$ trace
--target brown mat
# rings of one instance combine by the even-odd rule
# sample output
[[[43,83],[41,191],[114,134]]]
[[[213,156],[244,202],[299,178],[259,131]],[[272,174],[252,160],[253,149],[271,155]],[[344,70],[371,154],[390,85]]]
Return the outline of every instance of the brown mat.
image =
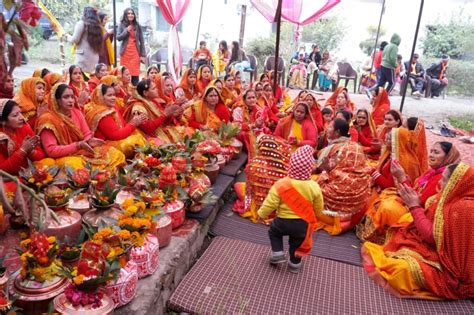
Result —
[[[401,299],[391,295],[378,286],[367,276],[362,268],[321,258],[309,256],[303,262],[302,271],[298,274],[292,274],[286,270],[286,263],[274,268],[267,263],[268,247],[238,240],[216,237],[203,255],[181,282],[168,302],[168,306],[172,311],[198,314],[361,314],[474,314],[474,303],[470,301],[458,301],[454,302]]]

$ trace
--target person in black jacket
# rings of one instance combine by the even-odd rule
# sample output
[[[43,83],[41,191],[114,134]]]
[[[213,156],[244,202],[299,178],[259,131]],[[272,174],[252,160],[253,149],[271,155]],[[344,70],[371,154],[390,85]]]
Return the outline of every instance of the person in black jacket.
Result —
[[[320,51],[319,45],[315,44],[313,44],[312,47],[312,51],[309,55],[308,60],[307,60],[309,64],[308,67],[308,73],[311,75],[317,69],[321,62],[322,58]]]
[[[419,97],[421,96],[424,89],[425,83],[424,77],[425,71],[422,65],[418,61],[419,56],[416,52],[412,57],[411,64],[408,60],[404,63],[407,75],[408,75],[408,81],[412,87],[412,95]]]
[[[448,85],[448,79],[446,78],[448,65],[449,61],[449,55],[443,54],[440,61],[431,65],[426,71],[426,72],[430,79],[431,83],[431,97],[438,97],[446,86]]]

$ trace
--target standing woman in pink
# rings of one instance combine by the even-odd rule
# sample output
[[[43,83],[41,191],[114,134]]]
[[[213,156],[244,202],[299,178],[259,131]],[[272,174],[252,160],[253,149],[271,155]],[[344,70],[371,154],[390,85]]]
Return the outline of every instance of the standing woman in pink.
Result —
[[[128,69],[132,77],[132,83],[135,87],[139,82],[140,68],[140,62],[145,63],[146,59],[145,43],[144,42],[143,33],[140,25],[137,20],[136,14],[132,8],[127,8],[124,12],[118,31],[117,40],[122,42],[120,48],[120,64]]]

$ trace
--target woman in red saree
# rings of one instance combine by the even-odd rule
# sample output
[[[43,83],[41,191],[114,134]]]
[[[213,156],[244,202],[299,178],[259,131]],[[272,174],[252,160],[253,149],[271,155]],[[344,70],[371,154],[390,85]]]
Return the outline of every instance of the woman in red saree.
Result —
[[[35,135],[29,124],[25,123],[19,106],[15,101],[7,99],[0,99],[0,169],[16,176],[21,168],[28,167],[27,160],[37,161],[44,158],[44,153],[39,145],[39,137]]]
[[[372,95],[371,102],[372,106],[372,110],[371,114],[376,126],[380,126],[384,124],[384,119],[385,115],[390,109],[390,100],[387,92],[383,87],[379,87],[371,91]]]
[[[34,128],[38,112],[45,110],[47,106],[45,96],[45,89],[46,83],[42,79],[38,78],[26,78],[21,82],[19,92],[15,95],[14,99],[20,106],[23,117],[26,119],[31,128]]]
[[[352,228],[357,223],[365,209],[367,200],[370,194],[370,169],[367,165],[365,155],[361,146],[350,140],[348,135],[349,125],[345,120],[336,118],[328,130],[328,136],[330,141],[329,146],[323,149],[318,156],[318,167],[322,170],[326,171],[319,176],[317,181],[322,190],[324,198],[324,210],[317,213],[318,225],[318,229],[323,229],[332,235],[338,235]]]
[[[210,83],[213,79],[211,67],[208,65],[204,65],[200,66],[197,72],[197,80],[196,84],[197,92],[203,95],[206,89]]]
[[[14,97],[14,90],[15,84],[13,76],[14,75],[8,74],[5,77],[5,82],[0,82],[0,98],[11,99]]]
[[[51,91],[54,85],[58,84],[59,83],[65,83],[66,81],[63,75],[62,75],[58,73],[49,72],[44,76],[43,80],[44,80],[46,84],[45,91],[45,98],[48,102],[50,99]]]
[[[193,128],[197,129],[218,131],[222,123],[228,123],[230,120],[230,113],[219,93],[216,87],[212,86],[208,86],[205,91],[202,99],[197,101],[185,111],[185,116],[188,121],[188,125]]]
[[[447,167],[440,182],[441,191],[423,208],[416,192],[407,186],[401,186],[401,194],[404,201],[408,206],[414,220],[393,227],[390,231],[387,242],[384,246],[367,242],[361,247],[365,270],[374,281],[392,293],[400,297],[412,297],[428,299],[474,299],[474,254],[474,232],[471,224],[474,219],[474,209],[473,205],[474,193],[474,168],[462,162]]]
[[[356,114],[356,120],[355,127],[358,133],[358,142],[362,147],[368,158],[372,160],[378,160],[380,156],[381,146],[381,142],[377,139],[376,128],[375,124],[369,112],[365,109],[359,109]]]
[[[120,94],[116,96],[126,99],[125,100],[125,103],[133,94],[135,89],[131,83],[131,79],[132,77],[128,68],[124,66],[119,66],[112,70],[111,75],[113,75],[117,77],[120,82],[121,90]],[[105,83],[107,82],[103,82],[101,83]]]
[[[276,104],[275,99],[273,95],[273,90],[271,84],[267,82],[263,84],[263,91],[261,96],[256,100],[260,108],[265,109],[266,117],[269,121],[269,123],[273,130],[279,121],[280,117],[278,116],[284,117],[285,115],[284,113],[280,113]]]
[[[191,68],[186,70],[182,78],[181,79],[180,83],[176,89],[175,94],[178,98],[184,96],[188,101],[197,99],[200,95],[197,88],[196,83],[197,77],[196,72],[192,69]]]
[[[102,140],[118,149],[128,157],[133,155],[135,147],[140,147],[146,145],[146,140],[142,134],[135,129],[146,119],[144,115],[136,115],[127,123],[124,119],[116,103],[115,87],[104,84],[99,84],[92,95],[91,102],[85,106],[85,118],[95,137]]]
[[[114,75],[107,75],[103,77],[102,77],[100,81],[101,84],[105,84],[111,86],[113,86],[115,90],[116,100],[116,104],[121,113],[123,114],[125,107],[126,101],[127,101],[129,97],[122,87],[122,84],[118,77]]]
[[[304,102],[301,102],[296,105],[295,109],[291,115],[282,119],[278,124],[274,132],[274,135],[286,140],[291,145],[295,148],[306,145],[308,145],[314,148],[317,143],[318,132],[310,111],[308,104]]]
[[[304,101],[308,104],[311,111],[311,114],[313,118],[319,133],[324,131],[324,127],[323,116],[322,114],[320,105],[313,94],[309,92],[308,91],[304,98]]]
[[[387,229],[397,223],[400,218],[409,211],[403,205],[397,192],[395,179],[392,173],[393,164],[398,164],[405,171],[407,180],[413,183],[422,173],[418,158],[416,137],[408,130],[404,128],[394,128],[386,137],[386,147],[380,158],[377,170],[372,172],[372,177],[375,184],[375,191],[369,203],[367,212],[364,218],[357,228],[357,236],[364,241],[369,241],[377,243],[383,243],[386,235]]]
[[[346,88],[341,86],[341,87],[336,88],[336,89],[333,93],[327,100],[325,106],[329,106],[334,110],[332,111],[337,112],[336,106],[339,102],[338,108],[347,109],[351,112],[355,111],[355,106],[354,102],[350,99],[348,92]],[[340,99],[338,102],[338,97],[341,93]]]

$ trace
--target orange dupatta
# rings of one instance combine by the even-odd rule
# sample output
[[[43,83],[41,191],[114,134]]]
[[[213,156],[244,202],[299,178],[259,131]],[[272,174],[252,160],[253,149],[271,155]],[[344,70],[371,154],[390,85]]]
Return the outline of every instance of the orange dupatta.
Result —
[[[199,124],[203,124],[214,130],[218,130],[222,123],[221,119],[217,116],[215,112],[209,109],[205,103],[204,96],[202,97],[204,98],[196,102],[187,110],[188,115],[185,114],[186,117],[189,117],[189,109],[195,114],[195,119]],[[224,102],[219,92],[215,86],[208,86],[205,91],[203,95],[205,95],[208,89],[215,89],[219,96],[220,103],[224,106]],[[216,108],[220,105],[217,103]]]
[[[379,87],[378,94],[373,103],[373,109],[371,113],[373,119],[376,125],[376,126],[380,126],[384,124],[384,117],[386,113],[390,110],[390,100],[388,94],[384,88],[383,87]]]
[[[419,152],[417,140],[414,134],[405,128],[393,128],[391,132],[392,134],[392,140],[391,157],[392,161],[397,159],[398,161],[405,171],[411,182],[415,182],[418,177],[422,175],[421,166],[418,156]],[[381,157],[381,161],[383,160]]]
[[[424,123],[421,119],[418,119],[418,121],[414,131],[412,131],[414,134],[417,140],[418,155],[418,159],[420,163],[420,167],[422,174],[426,172],[429,169],[428,160],[427,143],[425,130]]]
[[[85,111],[85,118],[94,135],[101,119],[109,115],[112,115],[118,126],[122,127],[121,122],[118,118],[114,108],[106,105],[103,97],[101,89],[102,89],[102,85],[98,85],[91,97],[91,102],[86,105],[84,109]]]
[[[49,109],[43,113],[39,116],[36,122],[36,134],[40,134],[43,130],[47,129],[53,132],[57,140],[60,145],[66,145],[75,142],[83,140],[84,136],[82,132],[75,124],[72,119],[64,115],[59,112],[59,105],[56,100],[54,96],[55,93],[60,84],[56,84],[52,89],[50,94]]]
[[[214,79],[212,76],[212,69],[207,65],[203,65],[198,69],[197,73],[197,77],[196,86],[197,92],[203,95],[206,89]],[[202,76],[202,70],[205,68],[203,67],[208,67],[211,72],[211,78],[208,80],[203,79]]]
[[[21,111],[26,120],[28,120],[32,117],[36,115],[37,109],[42,105],[37,101],[36,92],[36,87],[38,84],[42,84],[46,87],[45,81],[40,78],[34,77],[28,78],[23,80],[20,85],[20,89],[13,99],[15,101],[19,104]]]
[[[338,94],[345,90],[348,90],[344,87],[340,86],[341,87],[337,87],[335,91],[333,93],[327,100],[325,106],[330,106],[334,111],[334,107],[335,107]],[[355,107],[355,105],[353,101],[348,98],[347,103],[347,108],[351,109],[351,111],[354,111]]]
[[[190,68],[186,70],[182,78],[178,87],[182,89],[184,93],[185,98],[189,100],[193,99],[195,95],[199,94],[198,93],[197,89],[196,84],[192,87],[190,86],[188,81],[190,73],[195,74],[194,70]]]
[[[317,223],[316,216],[313,209],[313,205],[300,194],[291,184],[290,178],[286,177],[275,184],[276,189],[283,202],[293,211],[306,222],[308,223],[305,239],[298,249],[296,249],[295,255],[300,257],[308,255],[312,248],[313,242],[312,235],[316,228]]]

